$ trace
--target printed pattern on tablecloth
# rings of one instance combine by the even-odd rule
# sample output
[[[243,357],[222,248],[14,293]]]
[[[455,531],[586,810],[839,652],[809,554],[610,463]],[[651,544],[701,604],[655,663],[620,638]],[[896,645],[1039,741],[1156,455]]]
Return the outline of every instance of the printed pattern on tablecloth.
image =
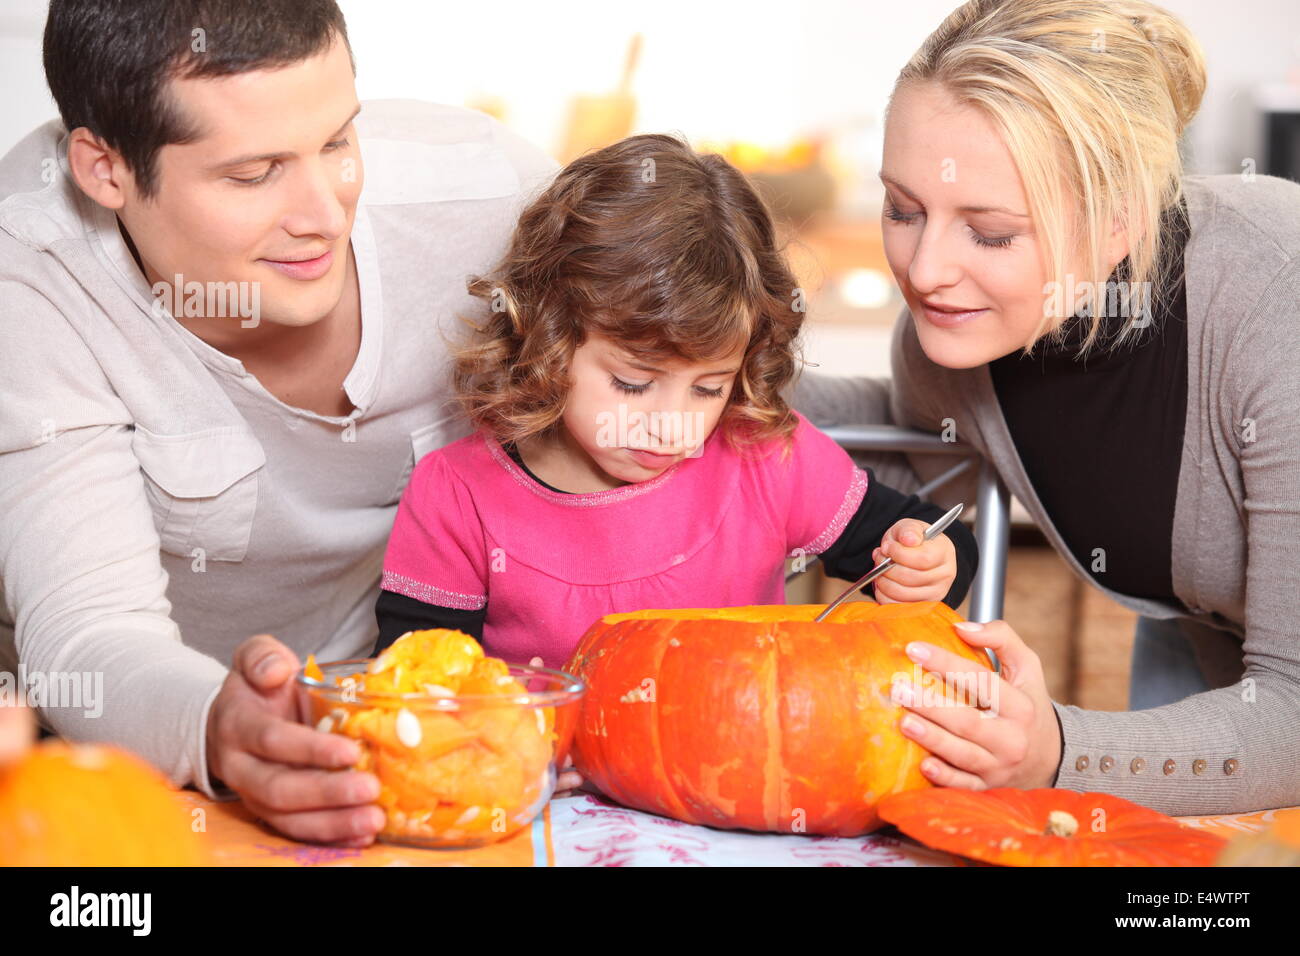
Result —
[[[735,830],[721,830],[686,823],[629,809],[588,793],[551,801],[551,832],[556,865],[561,866],[919,866],[969,866],[969,861],[945,852],[928,849],[893,831],[850,838],[758,833]]]
[[[1215,816],[1189,817],[1176,817],[1179,822],[1198,829],[1202,829],[1229,839],[1240,835],[1260,832],[1269,828],[1277,814],[1288,808],[1278,808],[1246,813]]]

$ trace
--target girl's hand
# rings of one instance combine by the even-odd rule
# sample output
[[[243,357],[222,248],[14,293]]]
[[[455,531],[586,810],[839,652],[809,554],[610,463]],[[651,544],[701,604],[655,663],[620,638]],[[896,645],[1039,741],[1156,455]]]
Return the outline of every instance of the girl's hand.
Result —
[[[572,755],[567,755],[565,763],[558,775],[556,788],[551,799],[574,796],[576,791],[584,785],[585,779],[573,767]],[[542,657],[533,657],[528,664],[532,667],[545,667]]]
[[[881,604],[925,601],[941,601],[947,596],[957,572],[955,547],[946,535],[940,534],[926,542],[923,537],[928,524],[916,519],[902,519],[891,527],[882,540],[882,545],[873,552],[873,563],[878,563],[886,557],[892,557],[895,564],[873,583],[876,600]]]
[[[1043,788],[1054,785],[1062,753],[1060,729],[1045,683],[1039,658],[1004,620],[987,623],[962,622],[954,625],[957,634],[971,646],[991,648],[998,656],[1002,670],[999,676],[953,653],[924,642],[911,642],[906,649],[909,657],[928,672],[920,688],[907,680],[893,684],[893,699],[908,711],[901,721],[901,731],[932,754],[921,763],[922,772],[935,785],[977,790],[1000,787]],[[911,688],[910,703],[905,689]]]

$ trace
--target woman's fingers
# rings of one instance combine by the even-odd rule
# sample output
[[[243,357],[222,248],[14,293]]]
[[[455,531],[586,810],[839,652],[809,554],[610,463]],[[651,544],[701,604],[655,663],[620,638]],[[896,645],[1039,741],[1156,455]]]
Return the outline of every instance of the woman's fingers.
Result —
[[[914,673],[912,679],[925,685],[933,685],[943,682],[935,689],[947,695],[949,700],[968,705],[987,715],[984,720],[991,717],[1004,716],[1014,719],[1026,718],[1034,712],[1033,702],[1025,692],[1005,680],[987,666],[983,666],[953,652],[928,643],[919,641],[910,643],[904,648],[909,658],[921,669],[921,673]]]
[[[987,783],[979,776],[958,769],[933,755],[922,760],[921,772],[936,786],[950,787],[973,790],[983,790],[988,788]]]
[[[996,769],[1007,749],[1009,727],[984,717],[981,711],[946,692],[937,694],[931,693],[929,688],[918,688],[909,681],[896,681],[891,688],[891,699],[908,710],[899,723],[904,733],[953,766],[977,774],[985,774]]]

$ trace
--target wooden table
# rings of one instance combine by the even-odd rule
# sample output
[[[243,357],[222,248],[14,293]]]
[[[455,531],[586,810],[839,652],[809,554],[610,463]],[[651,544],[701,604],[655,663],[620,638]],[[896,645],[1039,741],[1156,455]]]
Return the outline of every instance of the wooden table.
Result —
[[[430,850],[377,843],[366,849],[334,848],[301,843],[279,836],[254,818],[239,801],[216,802],[188,789],[175,795],[210,838],[218,866],[584,866],[619,865],[967,866],[971,861],[925,847],[892,831],[853,838],[840,838],[722,831],[673,821],[614,805],[589,794],[552,801],[531,826],[499,844],[471,850]],[[1278,809],[1236,815],[1179,818],[1189,824],[1228,837],[1267,828]]]

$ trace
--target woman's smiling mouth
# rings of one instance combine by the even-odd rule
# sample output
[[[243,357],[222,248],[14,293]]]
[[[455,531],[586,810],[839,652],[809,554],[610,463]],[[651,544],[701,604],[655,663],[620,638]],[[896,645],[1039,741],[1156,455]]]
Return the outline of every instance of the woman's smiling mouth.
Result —
[[[924,316],[931,324],[945,328],[952,328],[965,323],[987,312],[987,308],[969,308],[962,306],[933,303],[921,298],[919,302]]]

